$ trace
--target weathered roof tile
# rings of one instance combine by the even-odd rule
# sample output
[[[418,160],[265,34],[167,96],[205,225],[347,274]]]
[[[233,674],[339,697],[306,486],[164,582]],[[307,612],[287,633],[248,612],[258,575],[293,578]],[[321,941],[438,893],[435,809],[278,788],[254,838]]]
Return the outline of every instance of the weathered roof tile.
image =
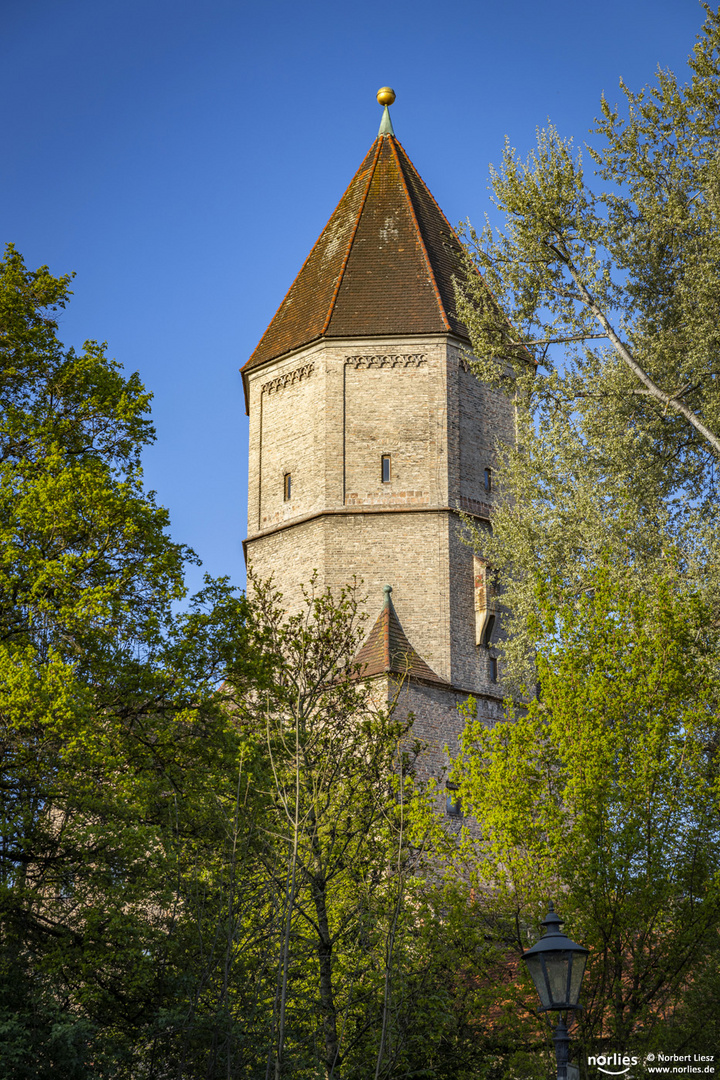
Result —
[[[322,337],[353,337],[451,332],[467,339],[467,330],[456,316],[452,275],[461,275],[459,240],[395,136],[386,133],[377,137],[243,371],[244,372]]]

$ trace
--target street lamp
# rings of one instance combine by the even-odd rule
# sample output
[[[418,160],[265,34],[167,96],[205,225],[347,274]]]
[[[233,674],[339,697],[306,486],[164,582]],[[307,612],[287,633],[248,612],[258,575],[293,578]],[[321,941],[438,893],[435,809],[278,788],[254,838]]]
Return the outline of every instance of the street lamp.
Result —
[[[549,912],[542,924],[546,928],[543,936],[533,947],[522,954],[534,982],[542,1004],[541,1012],[554,1011],[560,1013],[554,1036],[557,1065],[557,1080],[570,1080],[568,1073],[568,1052],[569,1042],[568,1031],[562,1013],[581,1009],[578,1001],[588,950],[570,940],[559,928],[563,920],[557,915],[551,901]]]

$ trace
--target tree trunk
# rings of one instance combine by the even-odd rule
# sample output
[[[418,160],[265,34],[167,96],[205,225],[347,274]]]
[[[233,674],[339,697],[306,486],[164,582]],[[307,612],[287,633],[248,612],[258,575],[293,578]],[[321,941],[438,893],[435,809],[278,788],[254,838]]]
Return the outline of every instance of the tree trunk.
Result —
[[[332,971],[333,948],[328,919],[324,878],[313,878],[313,896],[319,934],[317,948],[319,967],[319,977],[320,997],[323,1027],[325,1073],[328,1080],[340,1080],[339,1068],[340,1062],[337,1029],[337,1012],[334,999]]]

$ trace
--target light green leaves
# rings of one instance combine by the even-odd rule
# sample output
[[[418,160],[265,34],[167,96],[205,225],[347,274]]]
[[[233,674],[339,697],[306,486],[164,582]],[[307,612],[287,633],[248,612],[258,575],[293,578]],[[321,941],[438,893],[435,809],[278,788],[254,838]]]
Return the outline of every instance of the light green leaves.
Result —
[[[574,937],[590,948],[583,1026],[586,1039],[597,1038],[601,1031],[649,1047],[670,1036],[664,1026],[668,1002],[690,1024],[683,1002],[689,980],[713,979],[715,928],[720,912],[720,804],[717,747],[720,724],[720,695],[714,673],[718,630],[710,628],[705,607],[697,597],[688,597],[672,577],[656,577],[648,593],[638,589],[608,561],[587,576],[587,590],[559,605],[539,580],[535,631],[539,696],[490,729],[475,721],[468,725],[454,775],[477,823],[467,835],[467,858],[499,910],[516,911],[521,922],[532,919],[552,897],[572,924]]]
[[[720,326],[720,230],[718,193],[720,122],[720,16],[710,10],[690,63],[692,78],[683,86],[671,72],[659,71],[654,85],[636,93],[621,85],[625,104],[616,107],[603,100],[594,143],[586,151],[598,170],[590,177],[580,154],[551,126],[538,133],[537,148],[524,160],[508,146],[493,180],[495,199],[506,218],[502,229],[467,233],[467,278],[459,287],[459,302],[471,334],[477,375],[512,397],[516,408],[517,444],[499,447],[498,500],[492,535],[474,534],[471,540],[500,571],[506,611],[508,685],[532,687],[533,640],[528,628],[535,605],[532,580],[539,569],[559,600],[578,595],[603,551],[642,588],[670,562],[715,610],[720,610],[720,515],[716,477],[720,445]]]

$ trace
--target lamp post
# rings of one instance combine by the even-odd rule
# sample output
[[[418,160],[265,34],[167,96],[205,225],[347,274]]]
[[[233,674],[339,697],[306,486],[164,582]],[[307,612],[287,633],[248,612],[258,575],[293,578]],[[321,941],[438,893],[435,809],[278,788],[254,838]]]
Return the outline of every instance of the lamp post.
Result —
[[[568,1055],[569,1041],[568,1030],[562,1014],[581,1009],[578,1001],[588,950],[569,939],[559,928],[563,920],[557,915],[551,901],[549,912],[542,924],[546,928],[543,937],[530,949],[525,951],[522,955],[535,984],[542,1005],[541,1012],[554,1011],[560,1013],[554,1035],[557,1065],[557,1080],[568,1080]]]

